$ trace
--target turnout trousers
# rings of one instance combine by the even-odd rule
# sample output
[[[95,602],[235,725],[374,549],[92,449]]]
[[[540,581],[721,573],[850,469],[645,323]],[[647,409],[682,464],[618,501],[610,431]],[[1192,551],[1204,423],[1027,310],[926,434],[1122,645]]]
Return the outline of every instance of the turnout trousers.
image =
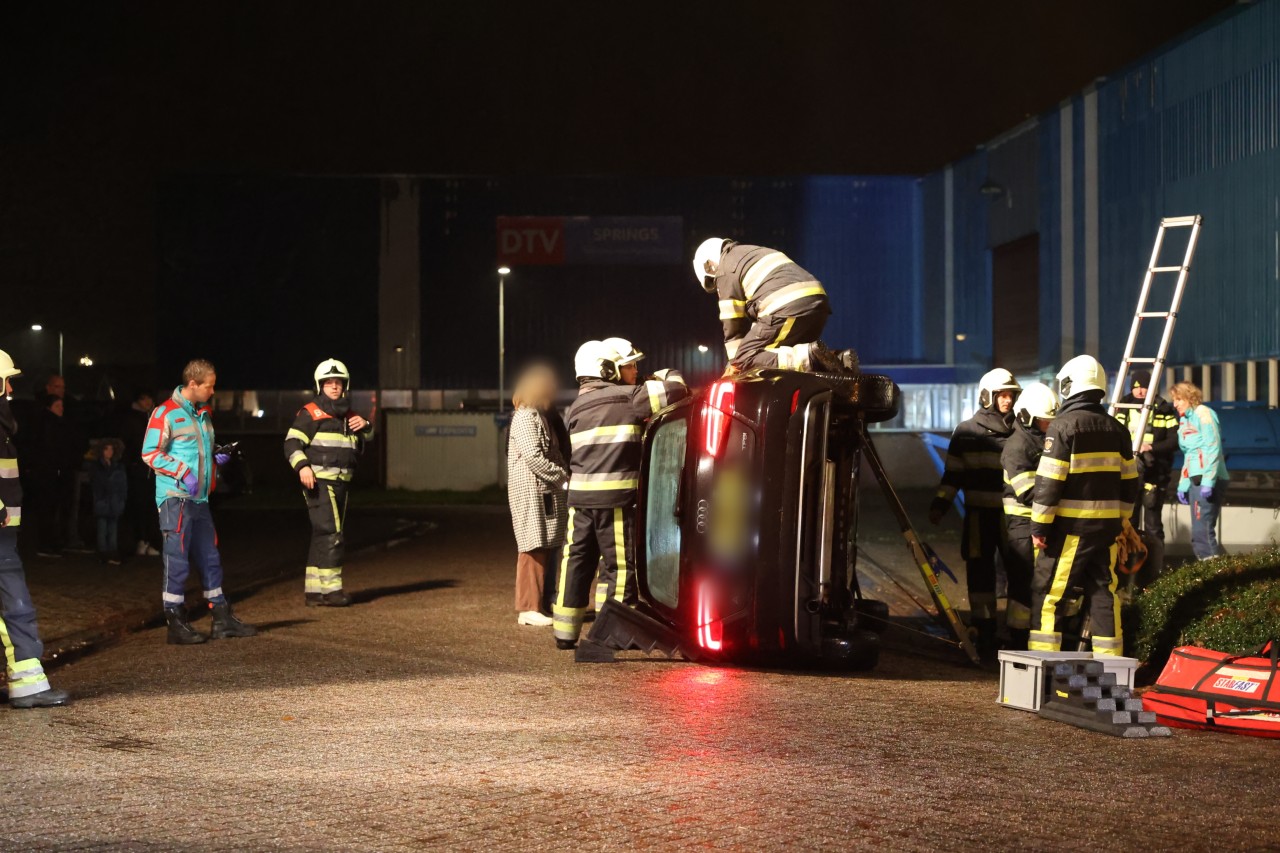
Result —
[[[744,371],[756,368],[779,368],[779,348],[787,348],[816,341],[821,335],[830,312],[826,304],[822,303],[813,312],[793,317],[765,316],[756,320],[742,339],[730,360],[732,364]],[[791,367],[789,362],[782,367]]]
[[[169,497],[159,506],[159,518],[163,541],[164,582],[163,601],[165,609],[177,609],[184,603],[187,578],[194,560],[203,579],[203,597],[211,603],[221,603],[226,600],[222,590],[223,570],[217,545],[217,535],[208,503]]]
[[[39,660],[43,652],[43,645],[39,639],[35,611],[25,579],[24,569],[17,551],[18,531],[16,527],[0,528],[0,643],[4,649],[9,698],[20,698],[51,689]]]
[[[962,553],[966,561],[966,579],[972,617],[976,620],[994,620],[996,616],[996,558],[999,553],[1007,566],[1007,536],[1003,509],[999,507],[977,507],[966,505],[962,542]]]
[[[637,584],[634,572],[634,536],[635,510],[633,506],[602,508],[570,508],[568,521],[569,535],[563,550],[556,595],[552,609],[554,635],[557,639],[577,641],[591,601],[591,584],[600,562],[600,581],[596,589],[596,600],[601,606],[609,597],[631,606],[637,601]]]
[[[1092,649],[1095,655],[1121,655],[1123,650],[1120,608],[1116,596],[1118,578],[1115,570],[1118,548],[1114,536],[1096,534],[1087,536],[1055,534],[1037,559],[1032,588],[1032,627],[1028,649],[1035,651],[1060,651],[1062,643],[1061,621],[1065,615],[1067,593],[1075,586],[1083,586],[1092,632]]]
[[[341,577],[345,553],[345,519],[347,507],[348,484],[339,481],[317,480],[315,490],[304,490],[312,531],[305,575],[305,593],[324,594],[341,591],[343,586]]]
[[[1035,549],[1031,540],[1030,525],[1024,520],[1020,523],[1010,522],[1008,526],[1008,542],[1004,553],[1007,584],[1006,627],[1012,631],[1027,632],[1031,626],[1032,580],[1035,569]]]

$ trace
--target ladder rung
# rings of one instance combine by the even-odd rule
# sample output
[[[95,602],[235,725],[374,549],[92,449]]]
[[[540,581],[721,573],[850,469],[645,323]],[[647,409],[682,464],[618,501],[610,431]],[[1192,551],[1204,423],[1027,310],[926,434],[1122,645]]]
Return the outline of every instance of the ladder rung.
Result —
[[[1154,358],[1128,358],[1127,361],[1129,363],[1148,364],[1153,364],[1158,360]]]
[[[1153,267],[1149,270],[1154,273],[1173,272],[1180,272],[1189,268],[1179,265],[1174,266],[1169,266]]]
[[[1138,409],[1142,408],[1145,404],[1140,402],[1130,403],[1117,402],[1113,404],[1115,408],[1127,408]]]
[[[1141,318],[1167,318],[1173,315],[1171,312],[1139,312],[1138,315]]]
[[[1199,216],[1186,216],[1182,217],[1172,217],[1161,219],[1161,226],[1166,228],[1191,226],[1197,224],[1200,218]]]

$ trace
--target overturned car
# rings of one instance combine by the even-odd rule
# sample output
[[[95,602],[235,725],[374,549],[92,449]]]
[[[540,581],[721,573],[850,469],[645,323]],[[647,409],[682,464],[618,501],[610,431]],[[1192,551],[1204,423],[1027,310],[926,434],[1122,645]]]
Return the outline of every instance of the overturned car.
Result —
[[[765,369],[714,382],[699,394],[657,413],[644,434],[637,521],[637,574],[641,601],[634,609],[609,601],[578,651],[579,661],[613,660],[615,652],[628,649],[656,650],[697,660],[743,663],[816,663],[868,669],[876,664],[888,608],[861,595],[856,574],[857,485],[866,423],[888,420],[898,414],[899,390],[889,378],[877,375],[836,375]]]

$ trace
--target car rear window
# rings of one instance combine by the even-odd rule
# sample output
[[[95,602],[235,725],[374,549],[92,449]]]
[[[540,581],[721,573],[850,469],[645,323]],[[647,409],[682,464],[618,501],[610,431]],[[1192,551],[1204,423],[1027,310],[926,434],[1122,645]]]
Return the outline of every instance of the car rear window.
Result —
[[[658,428],[652,440],[646,498],[646,549],[647,587],[656,601],[672,609],[678,606],[681,534],[677,515],[680,483],[686,451],[688,424],[686,419],[668,421]]]

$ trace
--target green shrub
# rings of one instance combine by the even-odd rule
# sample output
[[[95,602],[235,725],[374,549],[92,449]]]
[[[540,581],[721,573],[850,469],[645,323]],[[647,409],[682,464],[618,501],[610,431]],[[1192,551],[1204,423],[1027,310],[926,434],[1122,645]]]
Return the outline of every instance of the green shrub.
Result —
[[[1271,638],[1280,639],[1280,548],[1272,546],[1249,554],[1225,556],[1191,563],[1167,572],[1134,600],[1125,620],[1133,627],[1125,633],[1132,639],[1131,654],[1155,667],[1162,666],[1173,648],[1179,645],[1196,645],[1235,654],[1253,651]]]

